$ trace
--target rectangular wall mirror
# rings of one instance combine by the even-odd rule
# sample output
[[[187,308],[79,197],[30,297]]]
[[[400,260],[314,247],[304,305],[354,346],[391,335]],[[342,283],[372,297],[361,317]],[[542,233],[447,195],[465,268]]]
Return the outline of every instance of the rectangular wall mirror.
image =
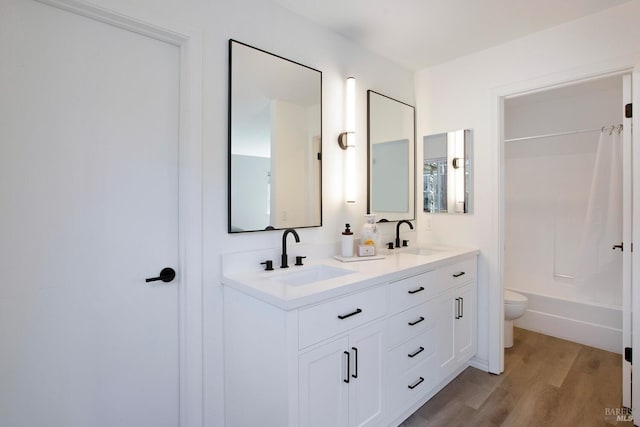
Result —
[[[322,226],[321,173],[322,107],[322,72],[234,40],[229,40],[229,187],[228,192],[229,214],[228,233],[317,226]]]
[[[369,89],[367,93],[368,103],[368,213],[376,214],[378,221],[395,221],[403,219],[415,219],[415,112],[414,107]]]
[[[472,163],[473,131],[468,129],[426,136],[423,139],[423,211],[431,213],[471,213],[473,193],[472,188]]]

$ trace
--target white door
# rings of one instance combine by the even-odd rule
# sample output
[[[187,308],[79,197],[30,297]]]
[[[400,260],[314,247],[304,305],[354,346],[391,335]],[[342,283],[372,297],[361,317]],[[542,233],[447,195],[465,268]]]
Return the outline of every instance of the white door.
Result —
[[[324,427],[328,426],[343,427],[349,426],[349,386],[352,378],[350,373],[353,368],[351,354],[347,351],[349,342],[346,336],[301,355],[299,359],[299,395],[300,427]]]
[[[453,289],[438,299],[437,313],[438,323],[438,346],[437,350],[438,354],[438,381],[442,380],[454,371],[456,361],[455,342],[455,324],[458,314],[457,289]]]
[[[459,310],[455,324],[454,331],[456,362],[456,366],[460,366],[475,354],[475,340],[476,314],[475,310],[476,306],[476,287],[473,283],[457,289],[457,295]]]
[[[179,48],[161,41],[36,2],[21,0],[4,0],[0,6],[0,382],[0,422],[3,426],[92,427],[108,426],[155,427],[178,425],[179,385],[178,277],[170,283],[144,281],[166,267],[178,268],[178,216]]]

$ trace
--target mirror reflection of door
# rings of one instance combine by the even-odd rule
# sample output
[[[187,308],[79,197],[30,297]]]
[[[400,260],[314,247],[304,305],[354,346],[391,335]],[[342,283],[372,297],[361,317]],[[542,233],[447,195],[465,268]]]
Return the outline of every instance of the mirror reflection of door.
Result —
[[[321,72],[230,39],[230,117],[229,140],[230,165],[229,178],[229,233],[298,227],[321,226]]]

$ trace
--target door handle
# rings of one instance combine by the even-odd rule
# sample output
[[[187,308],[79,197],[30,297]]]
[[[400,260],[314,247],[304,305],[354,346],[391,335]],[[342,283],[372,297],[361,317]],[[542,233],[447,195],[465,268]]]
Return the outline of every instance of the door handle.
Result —
[[[621,244],[615,245],[612,247],[612,250],[619,249],[622,251],[623,251],[623,242],[619,243]]]
[[[348,351],[344,351],[343,354],[346,355],[347,363],[346,375],[346,379],[343,379],[344,384],[345,383],[349,383],[350,381],[350,354]]]
[[[161,281],[166,282],[170,282],[175,278],[176,274],[175,270],[172,268],[168,267],[162,269],[159,276],[158,277],[148,278],[144,281],[146,282]]]
[[[352,347],[353,352],[354,350],[355,358],[355,374],[352,374],[352,377],[357,379],[358,377],[358,350],[356,347]]]

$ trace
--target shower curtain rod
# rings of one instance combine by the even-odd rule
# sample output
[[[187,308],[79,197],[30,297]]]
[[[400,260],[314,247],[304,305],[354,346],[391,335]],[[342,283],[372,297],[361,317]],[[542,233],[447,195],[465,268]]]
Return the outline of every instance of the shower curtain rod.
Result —
[[[612,132],[617,129],[619,133],[622,129],[622,124],[618,125],[605,126],[598,128],[577,130],[547,134],[539,135],[524,137],[505,139],[504,142],[511,142],[528,140],[545,138],[549,137],[569,135],[576,134],[592,132],[609,130]]]

